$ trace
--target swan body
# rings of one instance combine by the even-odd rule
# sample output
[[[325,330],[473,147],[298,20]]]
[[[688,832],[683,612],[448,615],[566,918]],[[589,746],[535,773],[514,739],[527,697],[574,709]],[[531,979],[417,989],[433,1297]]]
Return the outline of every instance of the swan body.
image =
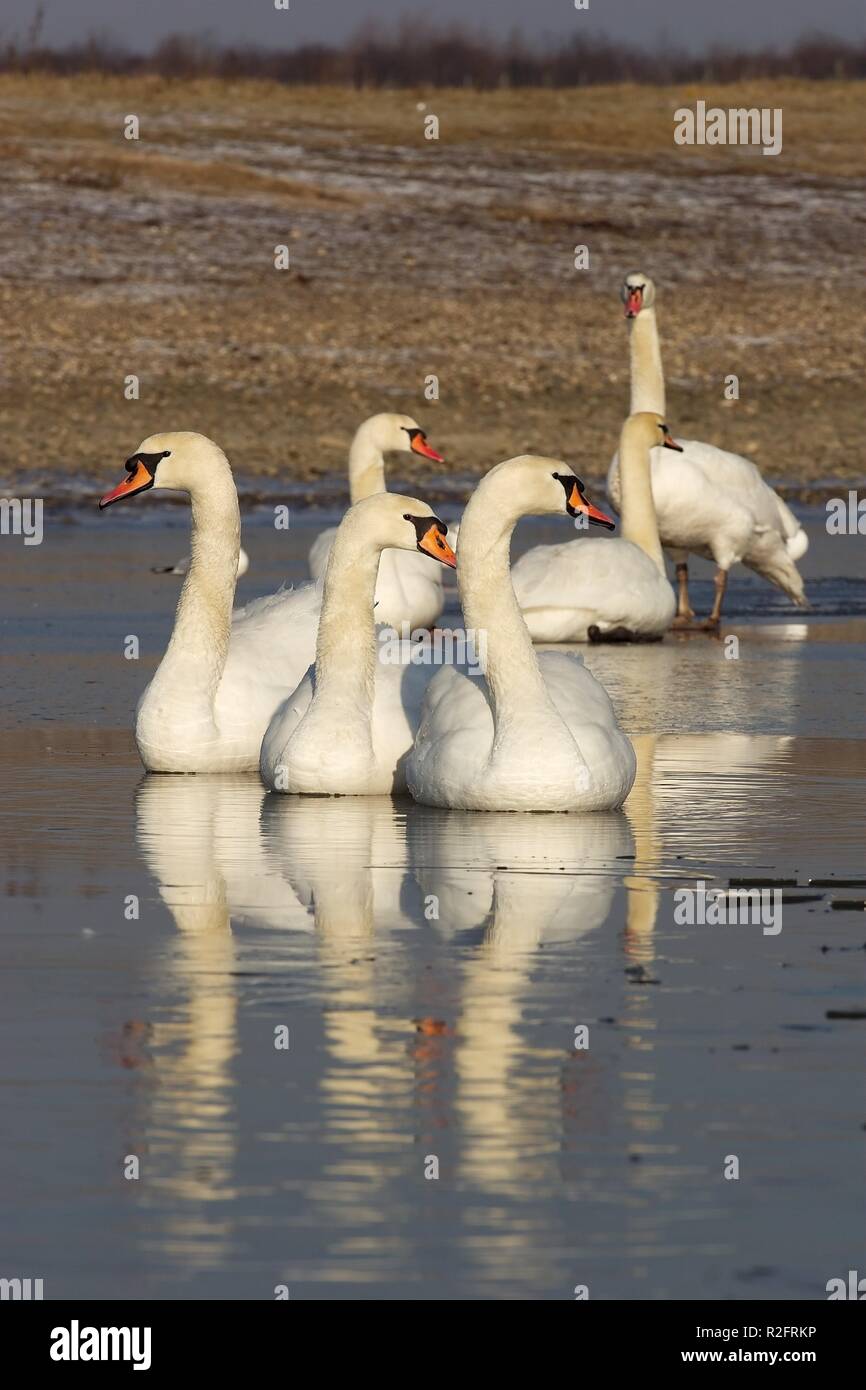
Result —
[[[656,447],[652,453],[652,492],[662,545],[671,550],[681,569],[689,552],[714,560],[717,567],[717,600],[713,616],[717,622],[727,574],[733,564],[742,563],[777,586],[798,606],[808,606],[796,561],[808,550],[808,536],[784,501],[765,483],[757,467],[746,458],[698,441],[679,440],[683,452],[675,461]],[[630,322],[631,412],[652,411],[665,414],[665,388],[655,310],[655,288],[650,278],[637,271],[627,276],[621,291]],[[610,503],[619,510],[621,499],[619,452],[612,459],[606,482]],[[687,597],[687,570],[680,574],[680,618],[692,616]]]
[[[191,561],[191,556],[187,555],[171,566],[159,567],[152,567],[152,572],[159,574],[169,574],[179,576],[187,575]],[[240,546],[238,557],[237,570],[237,578],[240,578],[249,571],[249,558],[246,551]]]
[[[445,529],[426,504],[413,498],[383,492],[354,503],[340,524],[328,561],[315,661],[294,691],[275,712],[262,742],[259,771],[271,791],[319,795],[379,795],[405,790],[405,760],[413,740],[431,667],[414,663],[415,645],[380,629],[387,643],[378,641],[373,603],[380,556],[386,547],[417,548],[451,566],[456,560],[445,539]]]
[[[633,783],[636,765],[633,748],[619,727],[608,695],[574,654],[535,653],[509,578],[509,550],[513,528],[522,515],[582,511],[602,524],[613,525],[587,503],[578,480],[561,463],[533,456],[522,456],[498,465],[484,477],[470,500],[463,517],[458,581],[466,628],[487,635],[483,676],[472,676],[444,666],[430,682],[407,770],[407,782],[414,799],[425,804],[459,809],[563,811],[616,809],[623,803]]]
[[[744,458],[699,441],[678,439],[683,455],[673,460],[659,448],[652,449],[652,489],[662,544],[672,550],[695,553],[715,562],[718,568],[726,572],[736,563],[742,563],[783,590],[799,606],[807,606],[802,579],[794,563],[808,549],[808,537],[786,504],[764,482],[754,464]],[[621,508],[618,452],[608,473],[607,490],[613,507]]]
[[[538,546],[525,553],[513,566],[512,579],[519,606],[534,642],[583,642],[591,640],[648,640],[662,636],[670,626],[677,608],[673,590],[667,578],[653,504],[650,476],[650,448],[663,439],[667,448],[675,447],[658,415],[645,413],[630,417],[623,427],[621,449],[626,464],[622,514],[622,536],[615,538],[585,538],[551,546]]]
[[[250,772],[258,767],[261,741],[273,711],[298,682],[314,654],[322,592],[314,584],[282,591],[253,601],[233,615],[232,606],[237,575],[240,523],[237,495],[228,460],[214,442],[192,431],[154,435],[145,440],[126,464],[128,477],[100,501],[100,508],[155,487],[187,491],[192,503],[191,563],[179,596],[172,635],[161,663],[137,705],[135,735],[142,762],[149,772]]]
[[[405,621],[412,628],[432,627],[443,610],[442,568],[425,554],[386,549],[381,555],[375,594],[376,617],[379,622],[399,629]],[[410,416],[386,413],[372,416],[360,426],[352,442],[349,458],[350,503],[385,491],[384,454],[388,452],[412,452],[442,463],[442,457],[427,445],[425,433]],[[323,579],[337,530],[334,526],[317,537],[308,553],[311,576],[317,581]]]

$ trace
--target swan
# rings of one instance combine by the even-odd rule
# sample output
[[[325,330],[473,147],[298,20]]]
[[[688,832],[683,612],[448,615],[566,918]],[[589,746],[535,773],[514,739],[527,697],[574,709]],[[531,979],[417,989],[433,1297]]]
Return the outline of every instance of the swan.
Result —
[[[777,586],[798,606],[808,607],[802,579],[794,563],[808,550],[808,536],[786,504],[763,480],[757,467],[745,458],[698,441],[682,440],[682,457],[674,460],[657,448],[652,455],[652,490],[662,544],[673,552],[678,582],[678,604],[674,627],[689,627],[695,615],[688,601],[688,551],[716,561],[715,598],[711,613],[702,626],[713,630],[719,624],[728,572],[733,564],[742,563]],[[665,415],[665,388],[655,309],[656,286],[642,271],[627,275],[620,293],[630,325],[631,414],[650,411]],[[620,509],[619,456],[615,455],[608,472],[607,495],[613,507]]]
[[[178,576],[185,576],[188,572],[191,561],[191,556],[186,556],[171,566],[153,566],[151,572],[157,574],[170,574]],[[249,571],[249,558],[246,551],[240,546],[238,556],[236,578],[240,578]]]
[[[442,569],[425,555],[388,549],[381,554],[375,596],[377,621],[399,629],[404,622],[411,628],[428,628],[434,625],[443,609]],[[370,417],[358,429],[350,447],[348,467],[351,503],[385,492],[384,454],[388,452],[410,452],[441,463],[445,459],[428,445],[425,433],[413,418],[406,415],[383,413]],[[310,573],[316,581],[323,578],[337,528],[328,528],[317,537],[309,553]]]
[[[149,772],[229,772],[257,770],[261,740],[274,709],[296,685],[313,656],[321,601],[321,589],[311,584],[259,598],[232,614],[239,549],[240,521],[237,494],[229,463],[223,451],[211,440],[193,431],[151,435],[126,462],[127,477],[99,501],[100,510],[153,488],[185,491],[190,495],[192,514],[191,563],[180,593],[172,635],[160,665],[137,704],[135,735],[142,762]]]
[[[405,790],[404,763],[414,735],[424,689],[430,677],[430,668],[412,663],[412,643],[400,642],[400,662],[385,661],[377,641],[374,596],[381,553],[388,547],[423,554],[453,568],[457,561],[445,537],[447,529],[426,504],[413,498],[383,491],[353,504],[338,527],[326,569],[315,661],[296,689],[274,713],[261,745],[260,769],[263,781],[273,791],[325,795],[376,795]]]
[[[649,411],[630,416],[623,425],[620,443],[622,480],[621,537],[580,539],[556,545],[537,546],[524,554],[512,568],[512,583],[533,642],[633,641],[658,639],[670,627],[677,605],[668,579],[653,504],[650,471],[650,450],[658,444],[679,451],[661,417]]]
[[[605,810],[618,808],[625,801],[635,776],[635,756],[630,742],[620,730],[607,692],[584,667],[581,657],[560,652],[535,653],[510,580],[509,554],[512,531],[522,515],[583,513],[592,521],[613,530],[613,523],[587,501],[581,481],[562,463],[536,456],[521,456],[495,466],[480,482],[463,513],[458,582],[466,629],[485,635],[484,677],[469,677],[453,666],[440,669],[428,685],[416,739],[407,763],[407,784],[415,800],[429,805],[474,810]]]

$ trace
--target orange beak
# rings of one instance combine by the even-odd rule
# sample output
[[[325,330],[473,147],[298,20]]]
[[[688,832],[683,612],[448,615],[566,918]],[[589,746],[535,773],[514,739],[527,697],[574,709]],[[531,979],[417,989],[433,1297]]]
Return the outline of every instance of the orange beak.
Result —
[[[144,464],[138,461],[133,471],[116,487],[101,498],[99,504],[99,508],[103,509],[115,502],[145,490],[153,485],[154,479]]]
[[[625,305],[625,317],[629,319],[636,317],[642,309],[642,291],[639,289],[629,289]]]
[[[422,433],[419,432],[412,438],[410,447],[412,451],[421,456],[437,462],[445,462],[444,457],[430,447],[427,443]]]
[[[614,530],[616,523],[604,513],[595,507],[583,496],[575,482],[567,501],[567,509],[573,516],[579,513],[585,514],[589,520],[610,530]]]
[[[666,429],[664,434],[663,443],[663,447],[669,448],[678,452],[684,452],[683,447],[676,443],[667,429]]]
[[[418,542],[418,549],[426,553],[450,568],[456,568],[457,558],[446,539],[438,524],[434,522],[421,537]]]

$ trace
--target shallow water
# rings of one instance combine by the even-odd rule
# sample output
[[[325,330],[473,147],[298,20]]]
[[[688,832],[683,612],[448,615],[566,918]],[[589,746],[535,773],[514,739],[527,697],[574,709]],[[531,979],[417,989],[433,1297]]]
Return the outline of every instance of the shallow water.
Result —
[[[149,512],[65,519],[28,551],[4,537],[2,766],[3,971],[0,982],[6,1137],[0,1151],[3,1277],[43,1277],[46,1297],[267,1298],[283,1283],[295,1298],[566,1298],[582,1283],[594,1298],[822,1298],[827,1280],[856,1267],[862,1244],[862,1020],[827,1016],[861,1009],[866,918],[831,902],[866,897],[866,887],[821,887],[786,899],[777,936],[757,925],[678,925],[675,891],[745,876],[863,880],[866,762],[863,726],[866,571],[861,539],[828,538],[811,515],[812,547],[803,565],[815,609],[804,617],[742,573],[730,589],[730,625],[741,651],[701,635],[641,648],[590,650],[585,659],[608,687],[639,752],[639,778],[623,813],[586,817],[444,813],[386,799],[313,801],[266,797],[255,777],[144,777],[130,736],[131,711],[169,632],[178,581],[148,571],[184,553],[185,529]],[[239,598],[300,577],[313,525],[275,534],[263,515],[244,531],[253,565]],[[132,632],[141,640],[141,660],[123,660],[122,639]],[[707,568],[696,566],[699,606],[708,606]],[[520,545],[562,530],[528,525]],[[739,1157],[739,1181],[723,1178],[727,1155]],[[139,1157],[140,1178],[123,1178],[125,1156]],[[579,1026],[589,1026],[589,1049],[574,1048]],[[274,1047],[279,1027],[289,1029],[289,1050]]]

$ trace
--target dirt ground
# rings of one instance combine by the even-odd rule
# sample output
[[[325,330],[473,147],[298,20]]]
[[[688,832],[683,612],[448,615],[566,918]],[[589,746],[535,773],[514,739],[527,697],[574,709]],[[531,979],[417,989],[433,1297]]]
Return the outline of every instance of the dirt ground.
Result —
[[[3,207],[0,297],[0,478],[11,487],[25,479],[45,496],[100,490],[143,437],[160,429],[199,429],[221,442],[248,492],[266,479],[290,481],[313,501],[340,490],[348,439],[362,417],[384,408],[416,414],[448,463],[401,460],[394,479],[425,479],[428,495],[465,490],[471,478],[502,458],[529,450],[564,458],[590,479],[600,479],[615,446],[628,398],[627,336],[617,289],[626,270],[642,269],[657,282],[671,428],[747,454],[794,495],[816,494],[831,481],[862,474],[862,367],[865,128],[862,84],[784,82],[714,89],[594,88],[569,92],[362,92],[290,89],[263,84],[31,76],[0,78],[0,198]],[[673,111],[700,98],[709,105],[781,107],[784,150],[774,159],[754,149],[674,145]],[[740,400],[723,399],[727,375],[739,376]],[[289,270],[275,269],[275,246],[289,247]],[[140,139],[123,138],[128,115],[140,119]],[[124,399],[125,378],[139,378],[139,399]],[[573,267],[578,244],[589,250],[589,269]],[[425,120],[436,115],[440,139],[425,140]],[[429,377],[438,378],[439,401],[424,399]]]

